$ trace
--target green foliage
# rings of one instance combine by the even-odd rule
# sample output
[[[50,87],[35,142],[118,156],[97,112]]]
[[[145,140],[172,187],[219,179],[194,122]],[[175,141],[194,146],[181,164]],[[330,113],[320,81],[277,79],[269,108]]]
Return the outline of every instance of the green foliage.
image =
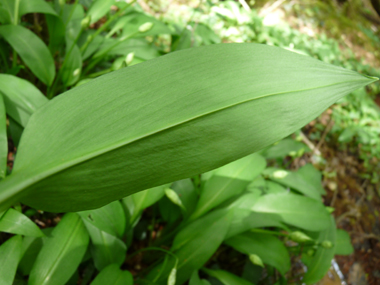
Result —
[[[347,233],[336,229],[333,219],[322,202],[321,173],[309,164],[294,172],[267,164],[267,159],[281,160],[285,157],[297,157],[310,150],[304,144],[288,137],[340,98],[377,79],[328,64],[344,65],[337,44],[327,39],[313,41],[288,27],[266,27],[255,11],[250,14],[233,1],[205,5],[207,17],[198,20],[201,8],[192,10],[193,19],[185,23],[180,19],[163,21],[144,13],[135,2],[79,1],[6,0],[0,3],[0,183],[0,228],[3,243],[0,247],[0,283],[41,284],[173,284],[207,285],[218,280],[223,284],[251,284],[260,280],[261,271],[255,270],[240,275],[223,270],[219,257],[227,250],[241,259],[247,266],[262,267],[277,281],[285,282],[293,256],[301,256],[308,269],[303,281],[310,284],[322,278],[335,254],[350,254],[352,250]],[[18,146],[13,172],[6,171],[7,144],[9,138]],[[41,231],[34,222],[36,214],[47,222],[59,223]],[[267,43],[317,57],[326,63],[280,48],[256,44]],[[253,42],[257,43],[212,45],[224,41]],[[31,12],[40,21],[30,22]],[[362,67],[354,62],[349,67]]]

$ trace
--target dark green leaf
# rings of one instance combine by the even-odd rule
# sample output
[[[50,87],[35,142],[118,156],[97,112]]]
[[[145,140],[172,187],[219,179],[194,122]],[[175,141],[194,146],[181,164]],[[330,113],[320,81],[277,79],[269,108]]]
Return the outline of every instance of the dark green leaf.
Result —
[[[288,135],[301,127],[337,100],[352,91],[376,80],[362,75],[275,47],[256,44],[220,44],[179,51],[159,58],[110,73],[69,91],[50,102],[34,114],[23,134],[12,175],[1,181],[0,206],[4,208],[19,200],[30,206],[48,211],[76,211],[95,208],[139,191],[195,175],[216,168],[254,152]]]
[[[19,15],[20,17],[26,14],[31,13],[39,13],[48,14],[56,16],[58,16],[54,9],[52,7],[49,3],[43,0],[21,0],[20,3],[19,11]]]
[[[133,285],[133,278],[131,273],[127,271],[123,271],[119,269],[119,265],[117,264],[111,264],[109,265],[103,269],[101,271],[91,283],[91,285],[103,285],[107,284],[108,285]]]
[[[196,271],[194,271],[189,281],[189,285],[210,285],[210,284],[207,280],[203,279],[200,279],[198,275],[198,272]]]
[[[41,81],[47,85],[51,85],[55,76],[55,68],[54,61],[47,47],[41,39],[29,30],[21,26],[9,25],[0,26],[0,34],[12,47],[20,56],[25,63],[31,70]]]
[[[17,211],[11,208],[0,218],[0,231],[17,234],[28,236],[37,237],[45,236],[44,235],[35,223],[32,222],[28,217]]]
[[[0,246],[0,284],[5,285],[12,285],[16,272],[17,267],[20,260],[21,254],[22,236],[16,235],[8,240]]]
[[[244,234],[238,235],[226,240],[225,243],[232,247],[236,250],[249,255],[254,254],[260,257],[263,262],[274,267],[283,275],[290,270],[290,257],[286,248],[280,240],[274,236],[269,234],[257,233],[246,233]]]
[[[5,178],[7,170],[8,147],[7,128],[6,116],[6,112],[4,103],[3,96],[0,91],[0,180],[4,178]]]
[[[201,270],[205,272],[209,275],[216,278],[220,281],[225,285],[253,285],[253,284],[244,279],[233,274],[227,271],[221,270],[212,270],[204,268]]]
[[[85,227],[82,221],[78,215],[74,213],[66,213],[60,222],[54,229],[39,253],[34,265],[30,274],[29,281],[29,285],[52,284],[57,285],[64,284],[68,281],[79,265],[87,249],[89,241],[89,237]]]
[[[299,152],[302,151],[310,151],[310,149],[304,144],[303,143],[290,138],[287,138],[282,140],[270,147],[261,152],[262,155],[267,158],[282,158],[288,155],[294,155]]]

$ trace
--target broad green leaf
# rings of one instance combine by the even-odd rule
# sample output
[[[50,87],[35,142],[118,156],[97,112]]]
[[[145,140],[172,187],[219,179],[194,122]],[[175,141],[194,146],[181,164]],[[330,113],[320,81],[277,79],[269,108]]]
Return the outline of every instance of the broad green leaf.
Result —
[[[280,216],[276,214],[266,213],[257,213],[247,209],[240,209],[238,208],[233,210],[233,215],[231,223],[225,238],[229,238],[254,228],[267,227],[273,227],[284,228],[284,225],[280,222],[282,221]]]
[[[0,35],[11,45],[13,49],[17,51],[23,61],[40,80],[47,85],[51,85],[55,76],[55,68],[54,61],[47,47],[41,39],[29,30],[21,26],[9,25],[0,26]]]
[[[194,271],[189,281],[189,285],[210,285],[210,284],[207,280],[203,279],[200,279],[198,273],[198,271]]]
[[[51,101],[32,115],[19,146],[13,173],[1,182],[0,205],[4,208],[19,200],[32,207],[55,212],[85,210],[98,207],[136,192],[202,173],[221,166],[259,150],[290,134],[304,125],[341,97],[358,88],[377,80],[279,48],[257,44],[220,44],[179,51],[153,60],[116,71],[73,89]]]
[[[90,284],[91,285],[106,285],[104,284],[111,285],[133,285],[133,278],[131,273],[127,271],[120,270],[118,264],[110,264],[110,265],[101,270],[101,271],[96,277]]]
[[[322,195],[327,193],[326,192],[322,185],[322,176],[321,172],[316,169],[312,164],[307,164],[297,170],[298,175],[301,175],[304,179],[306,181],[311,184],[313,184],[314,188],[318,190]]]
[[[13,0],[4,0],[0,2],[0,7],[2,7],[2,16],[6,17],[4,19],[0,19],[3,21],[3,24],[7,24],[14,23],[15,9],[15,1]]]
[[[226,165],[216,170],[211,178],[207,180],[203,188],[196,208],[189,220],[193,220],[199,217],[228,199],[243,192],[244,190],[251,181],[264,170],[266,163],[265,159],[261,156],[257,154],[253,154]]]
[[[189,279],[194,270],[200,269],[203,265],[215,252],[223,241],[230,222],[231,215],[228,211],[220,210],[212,213],[192,223],[177,235],[173,244],[172,250],[177,258],[178,259],[177,274],[177,284],[182,284]],[[162,284],[165,279],[169,274],[177,261],[171,256],[169,256],[169,262],[160,265],[153,269],[148,276],[148,279],[157,281],[157,284]],[[156,275],[160,275],[159,279],[155,280]],[[190,234],[190,238],[185,235]],[[196,229],[194,225],[198,226]],[[213,217],[211,219],[207,217]]]
[[[92,4],[87,13],[88,14],[86,15],[91,17],[91,24],[96,22],[110,11],[111,6],[114,4],[115,0],[94,0]]]
[[[21,213],[11,208],[0,218],[0,231],[5,232],[22,235],[34,237],[40,237],[44,235],[35,223],[32,222],[28,217]]]
[[[3,95],[4,102],[6,110],[9,116],[13,118],[17,123],[23,127],[25,127],[31,115],[40,107],[47,103],[48,99],[31,83],[25,80],[12,75],[4,74],[0,74],[0,91]]]
[[[310,198],[289,193],[283,194],[270,194],[260,197],[250,210],[260,213],[270,213],[279,215],[282,221],[288,224],[308,230],[315,231],[323,230],[329,227],[330,223],[330,216],[322,203]]]
[[[270,167],[263,171],[263,175],[268,177],[272,180],[285,186],[290,187],[307,196],[320,201],[321,199],[320,195],[321,195],[319,188],[315,187],[313,181],[309,181],[305,180],[303,176],[300,175],[296,172],[279,169]]]
[[[81,219],[76,213],[66,213],[59,223],[54,229],[39,253],[30,274],[28,284],[32,285],[36,284],[40,285],[51,284],[57,285],[64,284],[68,281],[79,265],[87,249],[89,241],[89,236]]]
[[[3,96],[0,91],[0,180],[4,178],[5,178],[7,170],[8,145],[7,131],[6,112],[4,103]]]
[[[221,270],[212,270],[204,268],[202,268],[202,272],[203,271],[209,275],[216,278],[220,281],[225,285],[253,285],[253,284],[244,279],[233,274],[227,271]]]
[[[161,186],[150,189],[133,194],[132,197],[134,204],[134,208],[133,212],[131,216],[131,223],[133,224],[134,222],[144,209],[152,205],[162,198],[165,194],[164,189],[166,188],[165,185]]]
[[[107,266],[114,263],[118,264],[120,266],[124,262],[126,254],[126,246],[124,242],[118,238],[106,232],[100,230],[96,227],[89,223],[90,222],[85,221],[85,224],[91,239],[92,243],[91,248],[90,246],[92,256],[93,256],[95,267],[99,270],[101,270]]]
[[[22,236],[17,235],[4,242],[0,247],[0,284],[5,285],[12,285],[16,272],[17,267],[20,260],[21,254]]]
[[[313,284],[317,282],[324,277],[331,265],[331,261],[334,257],[336,238],[336,227],[335,222],[333,217],[331,216],[329,228],[322,231],[317,235],[314,239],[321,243],[327,242],[331,244],[331,247],[325,247],[320,245],[311,259],[308,259],[307,266],[307,271],[302,281],[306,284]],[[311,234],[310,236],[314,238]]]
[[[236,250],[248,255],[254,254],[258,255],[263,262],[274,267],[283,275],[290,269],[290,257],[286,248],[282,242],[278,238],[274,236],[269,234],[257,233],[243,233],[245,234],[238,235],[226,240],[224,243],[232,247]]]
[[[52,55],[54,55],[56,51],[57,51],[64,45],[65,41],[65,26],[61,18],[47,14],[45,15],[46,23],[48,28],[49,36],[49,43],[48,47]]]
[[[119,201],[115,201],[103,207],[94,210],[78,212],[79,215],[87,222],[98,228],[100,230],[108,233],[114,236],[121,238],[124,233],[126,225],[126,219],[124,211],[122,206]]]
[[[22,256],[18,267],[18,271],[24,276],[29,275],[31,270],[38,255],[43,245],[43,238],[31,237],[24,237],[23,239],[21,249],[22,247]]]
[[[351,239],[349,235],[346,231],[339,229],[337,229],[336,234],[335,255],[348,255],[352,254],[354,250],[352,245],[351,243]]]
[[[266,180],[261,176],[259,176],[251,183],[247,186],[247,191],[251,192],[255,192],[256,190],[260,190],[261,194],[266,194],[283,193],[287,189],[275,182],[269,181],[270,180]]]
[[[19,15],[20,17],[26,14],[31,13],[39,13],[48,14],[56,16],[58,16],[54,9],[52,7],[49,3],[43,0],[21,0],[20,3],[19,11]]]

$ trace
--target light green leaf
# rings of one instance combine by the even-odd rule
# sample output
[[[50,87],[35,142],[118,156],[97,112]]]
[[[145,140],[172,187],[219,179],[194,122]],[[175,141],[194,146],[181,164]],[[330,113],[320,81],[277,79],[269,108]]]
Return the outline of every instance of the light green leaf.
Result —
[[[17,123],[23,127],[25,127],[31,115],[39,108],[48,102],[48,100],[34,85],[29,82],[25,80],[12,75],[4,74],[0,74],[0,91],[3,95],[4,102],[6,110],[9,116],[13,118]]]
[[[7,131],[6,112],[4,103],[3,96],[0,91],[0,180],[4,178],[5,178],[7,170],[8,145]]]
[[[120,270],[118,264],[110,264],[110,265],[101,270],[101,271],[91,283],[90,285],[106,285],[104,284],[111,285],[133,285],[133,278],[131,273],[127,271]]]
[[[189,285],[210,285],[210,284],[207,280],[203,279],[200,279],[198,275],[198,271],[194,271],[189,281]]]
[[[9,25],[0,26],[0,35],[11,45],[13,49],[17,51],[21,58],[24,62],[31,70],[43,83],[47,85],[51,85],[55,76],[55,68],[54,61],[47,47],[41,39],[29,30],[21,26]]]
[[[321,172],[316,169],[311,163],[305,165],[297,170],[297,174],[302,176],[308,183],[313,185],[315,189],[319,191],[322,195],[327,193],[326,192],[322,185],[322,176]]]
[[[32,222],[28,217],[17,211],[11,208],[0,218],[0,231],[34,237],[40,237],[44,235],[35,223]]]
[[[310,151],[310,149],[303,143],[290,138],[286,138],[271,146],[269,147],[262,152],[261,153],[264,157],[269,158],[280,158],[284,157],[288,155],[294,154],[303,150],[306,151]]]
[[[189,220],[193,220],[199,217],[228,199],[241,193],[253,179],[263,171],[266,165],[265,159],[261,156],[257,154],[253,154],[226,165],[214,171],[212,177],[208,179],[203,188],[196,208]]]
[[[132,196],[134,207],[133,212],[131,216],[131,224],[133,224],[144,209],[152,205],[162,198],[165,194],[164,190],[166,187],[166,185],[162,185],[164,186],[161,186],[142,191],[138,193],[133,194]]]
[[[255,265],[257,265],[261,267],[265,267],[263,262],[259,256],[255,254],[249,254],[249,260]]]
[[[304,177],[296,172],[279,169],[270,167],[263,171],[263,175],[268,177],[272,180],[285,186],[290,187],[307,196],[315,199],[319,201],[321,200],[321,194],[319,188],[315,188],[313,181],[308,181],[304,179]]]
[[[165,194],[168,199],[173,203],[181,208],[185,211],[186,210],[183,205],[181,200],[178,195],[175,191],[169,188],[165,188]]]
[[[122,206],[119,201],[115,201],[103,207],[94,210],[78,212],[82,219],[96,227],[100,230],[108,233],[114,236],[121,238],[124,233],[126,225],[126,219],[124,211]]]
[[[90,248],[94,261],[95,267],[99,270],[101,270],[107,266],[114,263],[118,264],[120,266],[124,262],[126,254],[126,246],[124,242],[117,237],[100,230],[96,227],[89,223],[90,222],[85,221],[86,227],[91,238],[92,244]]]
[[[12,285],[16,272],[17,267],[20,260],[21,254],[22,236],[17,235],[4,242],[0,247],[0,284],[5,285]]]
[[[39,13],[48,14],[56,16],[58,16],[54,9],[52,7],[49,3],[43,0],[20,0],[19,15],[20,17],[26,14],[31,13]]]
[[[110,202],[142,190],[199,174],[221,166],[259,150],[290,134],[304,125],[341,97],[358,88],[377,80],[279,48],[257,44],[220,44],[179,51],[153,60],[116,71],[73,89],[51,101],[33,115],[22,137],[12,175],[1,181],[0,207],[4,208],[19,200],[33,207],[53,212],[85,210],[102,206]]]
[[[70,50],[73,43],[74,42],[67,38],[66,43],[66,55],[67,57],[65,67],[63,68],[62,75],[62,81],[65,86],[69,86],[75,84],[80,77],[82,68],[82,60],[81,53],[77,45],[76,44],[74,45],[70,54],[68,54],[69,49]]]
[[[226,240],[227,241],[223,242],[232,247],[236,250],[248,255],[255,254],[259,256],[263,262],[274,267],[283,275],[290,269],[290,257],[286,248],[280,240],[274,236],[269,234],[257,233],[246,233],[244,234],[238,235]]]
[[[88,11],[87,16],[90,16],[91,18],[91,24],[95,23],[96,22],[110,11],[111,6],[114,4],[115,0],[94,0],[92,4]]]
[[[326,242],[330,242],[332,246],[329,248],[324,247],[320,245],[311,259],[308,258],[307,267],[308,268],[306,274],[304,275],[303,282],[306,284],[313,284],[317,282],[324,277],[331,265],[331,261],[334,257],[336,238],[336,227],[335,222],[333,217],[331,216],[329,228],[326,229],[317,234],[314,238],[314,235],[308,234],[316,240],[321,243]]]
[[[89,241],[89,237],[81,219],[76,213],[66,213],[59,223],[54,229],[39,253],[36,260],[29,277],[29,285],[40,285],[55,284],[53,285],[65,284],[76,270],[80,263],[87,249]]]
[[[171,185],[171,189],[173,189],[178,195],[180,199],[186,210],[184,214],[185,217],[191,214],[193,211],[196,205],[198,199],[198,195],[193,183],[190,179],[183,179],[185,180],[180,180],[175,182]]]
[[[336,255],[348,255],[352,254],[354,250],[352,245],[351,243],[351,239],[348,233],[345,231],[341,229],[337,229],[336,234],[335,254]]]
[[[212,270],[204,268],[202,268],[202,272],[203,271],[209,275],[216,278],[220,281],[225,285],[253,285],[253,284],[244,279],[233,274],[227,271],[221,270]]]
[[[283,222],[306,230],[315,231],[323,230],[329,227],[330,223],[330,216],[322,203],[310,198],[289,193],[283,194],[271,194],[265,195],[259,198],[252,208],[252,211],[260,213],[270,213],[279,215]]]
[[[170,272],[168,279],[168,283],[166,284],[171,285],[175,285],[176,283],[176,275],[177,271],[176,267],[173,267],[171,271]]]

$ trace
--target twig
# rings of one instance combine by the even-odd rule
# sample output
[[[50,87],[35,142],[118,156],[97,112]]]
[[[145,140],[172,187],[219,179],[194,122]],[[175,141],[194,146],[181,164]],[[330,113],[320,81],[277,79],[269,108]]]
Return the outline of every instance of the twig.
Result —
[[[251,9],[248,4],[247,4],[245,0],[239,0],[239,1],[242,6],[246,11],[251,12]]]
[[[302,138],[302,140],[312,151],[312,155],[315,154],[318,156],[321,156],[321,152],[316,147],[306,136],[302,131],[300,134]]]

